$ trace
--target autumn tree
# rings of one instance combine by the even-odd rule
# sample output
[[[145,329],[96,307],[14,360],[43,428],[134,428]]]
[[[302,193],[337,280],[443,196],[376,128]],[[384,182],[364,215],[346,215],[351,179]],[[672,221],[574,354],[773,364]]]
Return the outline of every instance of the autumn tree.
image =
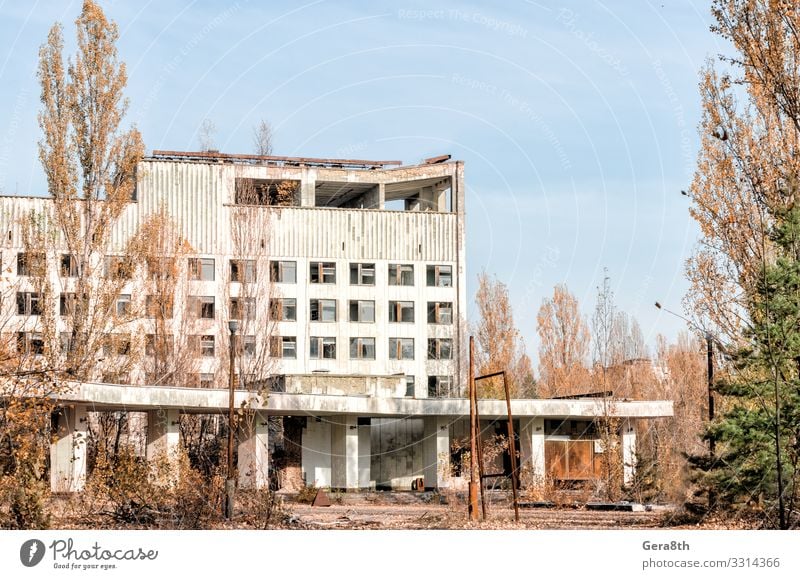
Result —
[[[496,278],[492,278],[484,271],[479,276],[475,301],[478,308],[479,320],[473,329],[476,340],[476,375],[483,375],[505,370],[510,392],[513,398],[532,398],[535,394],[535,387],[530,359],[525,352],[524,342],[515,324],[507,287]],[[502,380],[489,379],[480,385],[482,397],[505,398]]]
[[[787,506],[794,494],[786,469],[793,468],[797,435],[789,421],[799,378],[797,364],[786,363],[794,348],[775,312],[783,311],[785,319],[792,319],[793,268],[798,256],[792,242],[787,242],[795,225],[800,157],[797,153],[800,136],[800,70],[796,65],[800,57],[800,11],[794,2],[716,0],[711,7],[715,22],[712,30],[730,43],[736,53],[722,59],[722,65],[708,63],[700,87],[703,110],[697,170],[690,191],[692,202],[691,214],[700,226],[703,239],[686,267],[691,286],[687,303],[703,325],[733,345],[736,375],[720,384],[724,413],[706,435],[724,441],[715,483],[731,482],[727,448],[747,457],[760,457],[758,466],[751,464],[736,493],[720,494],[722,499],[747,503],[746,490],[764,498],[756,502],[770,523],[784,528],[789,520]]]
[[[540,340],[539,355],[539,396],[550,397],[571,394],[586,390],[589,385],[589,376],[586,366],[589,350],[590,340],[589,329],[581,313],[577,299],[571,294],[564,283],[554,286],[553,296],[543,300],[537,315],[537,329]]]

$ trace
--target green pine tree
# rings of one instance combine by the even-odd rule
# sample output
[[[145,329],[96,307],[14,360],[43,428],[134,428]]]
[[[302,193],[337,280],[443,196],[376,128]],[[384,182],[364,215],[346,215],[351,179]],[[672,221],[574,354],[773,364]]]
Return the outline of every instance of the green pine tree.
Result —
[[[707,431],[705,437],[716,442],[716,453],[713,461],[708,457],[693,457],[692,463],[704,473],[701,477],[719,508],[751,508],[763,516],[766,526],[786,529],[798,525],[797,500],[800,448],[800,207],[773,210],[774,224],[769,235],[775,246],[774,258],[764,265],[748,301],[748,309],[751,325],[745,334],[746,345],[732,354],[732,370],[730,378],[716,384],[722,412]]]

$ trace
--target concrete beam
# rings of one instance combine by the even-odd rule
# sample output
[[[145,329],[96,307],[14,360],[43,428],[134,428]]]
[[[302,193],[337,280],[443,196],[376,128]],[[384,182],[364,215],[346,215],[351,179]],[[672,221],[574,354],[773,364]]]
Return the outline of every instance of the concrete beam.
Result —
[[[244,488],[254,488],[258,489],[269,488],[269,445],[268,416],[263,412],[256,412],[240,421],[238,433],[239,442],[238,447],[238,461],[237,465],[239,480],[239,487]]]
[[[86,478],[87,409],[84,404],[66,405],[56,413],[54,439],[50,447],[50,469],[51,491],[56,492],[75,492],[83,490]]]

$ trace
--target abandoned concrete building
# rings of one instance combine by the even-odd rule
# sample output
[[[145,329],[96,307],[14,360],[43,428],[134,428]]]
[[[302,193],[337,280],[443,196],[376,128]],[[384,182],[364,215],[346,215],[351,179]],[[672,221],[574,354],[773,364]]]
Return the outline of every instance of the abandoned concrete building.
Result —
[[[116,225],[105,259],[106,275],[124,260],[128,241],[148,218],[162,211],[177,232],[177,243],[163,245],[159,257],[174,266],[167,306],[159,309],[163,324],[157,324],[152,305],[158,302],[146,267],[128,269],[128,280],[111,304],[115,313],[131,315],[113,329],[93,380],[74,384],[59,394],[50,465],[53,490],[80,491],[86,476],[87,413],[123,411],[140,415],[145,426],[144,454],[173,456],[180,443],[182,416],[223,414],[228,408],[229,367],[234,368],[235,405],[242,416],[237,457],[240,486],[295,488],[301,484],[348,489],[407,489],[458,486],[465,480],[457,444],[468,432],[468,402],[466,398],[466,318],[465,197],[463,163],[444,155],[407,167],[398,162],[277,157],[156,151],[140,162],[136,192]],[[49,308],[66,353],[70,334],[64,332],[73,275],[66,247],[35,249],[24,243],[23,225],[32,213],[45,216],[53,200],[33,197],[2,197],[0,223],[6,242],[2,249],[3,277],[3,315],[21,353],[35,357],[49,348],[42,326],[45,308]],[[569,481],[595,477],[601,452],[592,423],[603,411],[601,400],[588,399],[514,400],[512,406],[521,462],[535,484],[549,475]],[[626,479],[631,480],[635,466],[636,420],[673,415],[670,401],[615,401],[612,412],[619,420]],[[503,401],[481,400],[481,425],[488,433],[499,432],[507,410]],[[33,256],[43,259],[53,298],[48,300],[28,277]]]

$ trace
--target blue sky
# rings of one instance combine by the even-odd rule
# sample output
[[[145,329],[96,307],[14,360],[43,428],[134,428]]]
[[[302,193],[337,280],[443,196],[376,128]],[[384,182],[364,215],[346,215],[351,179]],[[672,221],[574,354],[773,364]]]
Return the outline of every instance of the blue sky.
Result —
[[[120,27],[119,56],[128,66],[129,119],[141,129],[148,149],[198,149],[198,128],[206,117],[216,124],[215,144],[223,152],[251,152],[251,128],[263,117],[275,126],[275,154],[403,160],[406,164],[446,152],[466,162],[468,289],[471,301],[482,268],[508,284],[517,322],[535,360],[537,345],[535,318],[540,302],[556,283],[566,282],[590,317],[604,268],[608,268],[618,307],[637,317],[650,344],[659,332],[673,338],[684,325],[653,307],[655,299],[678,311],[687,286],[682,269],[698,235],[681,192],[691,181],[698,142],[698,73],[705,61],[728,49],[711,33],[708,6],[691,0],[576,2],[510,1],[502,3],[438,2],[195,2],[101,0],[100,4]],[[70,52],[81,1],[0,2],[0,189],[7,194],[43,194],[44,178],[36,155],[38,94],[35,72],[38,49],[53,22],[62,21]]]

